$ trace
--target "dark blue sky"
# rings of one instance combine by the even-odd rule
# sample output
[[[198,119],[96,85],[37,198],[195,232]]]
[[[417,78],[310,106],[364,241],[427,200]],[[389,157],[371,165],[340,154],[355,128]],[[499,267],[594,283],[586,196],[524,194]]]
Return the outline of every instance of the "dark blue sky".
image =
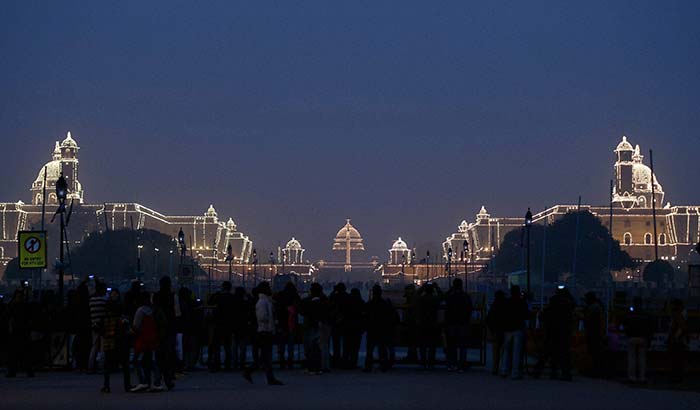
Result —
[[[556,203],[574,203],[581,194],[585,203],[605,204],[612,167],[612,150],[623,134],[655,153],[656,172],[672,203],[700,204],[698,156],[700,149],[700,1],[509,2],[329,2],[185,2],[171,1],[5,2],[0,13],[0,130],[4,155],[0,200],[29,200],[28,187],[58,139],[69,129],[81,145],[81,178],[88,202],[135,201],[168,213],[201,213],[213,202],[222,218],[231,215],[261,250],[296,235],[314,259],[328,256],[332,237],[349,216],[364,235],[370,254],[384,257],[392,240],[401,234],[411,245],[438,244],[464,218],[472,219],[482,203],[495,215],[521,215],[528,205],[537,210]]]

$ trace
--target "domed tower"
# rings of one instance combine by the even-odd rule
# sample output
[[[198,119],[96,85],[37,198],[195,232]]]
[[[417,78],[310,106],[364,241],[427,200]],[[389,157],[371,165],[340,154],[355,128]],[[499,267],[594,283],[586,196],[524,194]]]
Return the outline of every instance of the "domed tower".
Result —
[[[346,225],[339,230],[334,240],[332,248],[333,251],[345,251],[345,264],[344,268],[347,273],[352,270],[351,261],[351,253],[354,251],[364,251],[363,240],[358,230],[353,227],[350,223],[350,219],[346,219]]]
[[[303,254],[305,250],[302,247],[300,242],[293,237],[288,241],[283,251],[283,256],[285,263],[293,265],[303,263]]]
[[[635,205],[636,199],[633,195],[633,189],[632,172],[634,161],[633,157],[635,150],[628,141],[626,136],[623,136],[621,141],[617,146],[615,150],[616,157],[616,161],[614,165],[615,183],[613,190],[613,202],[620,206],[629,209]]]
[[[68,199],[83,203],[83,189],[78,179],[78,159],[77,154],[79,147],[68,131],[66,138],[60,143],[56,141],[54,150],[52,154],[52,160],[44,165],[40,170],[37,177],[33,183],[30,190],[32,195],[32,203],[36,205],[41,204],[43,200],[44,180],[46,181],[46,186],[47,204],[58,204],[54,189],[56,183],[62,172],[68,184]]]
[[[652,208],[652,192],[654,193],[657,206],[663,205],[664,194],[663,189],[655,175],[652,176],[651,168],[642,163],[643,156],[640,152],[640,146],[636,145],[633,157],[632,175],[633,193],[636,198],[636,202],[635,206],[641,208]],[[654,186],[652,191],[652,182]]]
[[[656,177],[656,175],[652,175],[651,169],[643,163],[644,157],[638,144],[633,148],[625,136],[615,150],[617,158],[615,165],[615,183],[613,193],[613,203],[626,209],[639,208],[646,209],[652,207],[652,183],[657,207],[663,203],[664,195],[663,189]]]
[[[400,236],[393,244],[389,251],[390,255],[390,264],[397,265],[410,263],[411,257],[411,251],[408,247],[405,241],[403,241]]]

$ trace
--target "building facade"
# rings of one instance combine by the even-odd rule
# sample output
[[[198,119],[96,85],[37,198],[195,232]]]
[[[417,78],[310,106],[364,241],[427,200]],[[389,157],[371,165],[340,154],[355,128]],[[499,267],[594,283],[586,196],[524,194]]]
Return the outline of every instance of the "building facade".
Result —
[[[610,229],[610,214],[612,210],[612,236],[619,241],[622,249],[639,262],[649,262],[655,259],[654,245],[658,244],[659,258],[681,264],[687,261],[700,237],[700,205],[686,206],[673,206],[669,203],[663,204],[665,194],[661,185],[649,167],[642,162],[644,158],[638,145],[634,147],[624,136],[615,149],[614,176],[611,204],[600,206],[582,205],[580,209],[589,211],[600,219],[602,224]],[[524,223],[524,216],[516,217],[493,217],[483,206],[472,223],[464,220],[460,223],[456,232],[447,237],[443,243],[444,257],[447,258],[447,249],[461,249],[463,241],[467,240],[470,246],[469,259],[475,262],[486,262],[497,252],[506,234],[510,231],[521,228]],[[569,212],[576,211],[578,205],[555,205],[533,216],[533,223],[551,223]],[[653,200],[656,204],[656,239],[654,236],[653,211]]]
[[[49,260],[54,260],[59,248],[57,222],[49,223],[58,204],[54,187],[59,177],[62,173],[68,182],[68,201],[73,203],[68,234],[68,246],[73,247],[79,245],[83,238],[94,232],[102,232],[108,229],[151,229],[175,237],[181,228],[185,234],[188,250],[198,257],[201,263],[224,262],[227,255],[228,244],[232,245],[234,264],[250,263],[253,244],[249,237],[239,231],[232,217],[225,222],[219,219],[218,214],[212,205],[201,215],[172,216],[163,214],[137,203],[108,202],[99,204],[85,203],[84,188],[79,181],[78,154],[79,146],[69,132],[64,140],[56,143],[51,160],[40,169],[37,177],[30,187],[31,205],[21,201],[0,203],[0,279],[4,276],[5,267],[10,260],[17,256],[17,235],[19,231],[41,229],[44,192],[46,197],[44,224],[49,236]]]

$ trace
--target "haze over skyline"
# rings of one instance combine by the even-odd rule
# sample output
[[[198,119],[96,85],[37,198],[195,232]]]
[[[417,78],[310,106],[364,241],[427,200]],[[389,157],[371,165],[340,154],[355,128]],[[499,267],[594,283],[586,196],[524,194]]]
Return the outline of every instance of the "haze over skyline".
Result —
[[[350,218],[366,240],[364,258],[383,257],[397,235],[418,248],[421,256],[427,243],[435,249],[462,219],[472,220],[482,204],[494,215],[517,216],[561,203],[606,204],[613,163],[612,150],[624,134],[646,154],[653,148],[656,172],[671,204],[697,204],[700,86],[700,5],[695,2],[621,2],[578,5],[553,2],[422,5],[418,2],[331,4],[325,2],[236,4],[222,1],[202,7],[184,2],[60,3],[19,3],[7,5],[0,19],[0,45],[4,56],[0,71],[0,129],[4,149],[0,201],[29,200],[29,187],[57,141],[69,130],[80,145],[80,177],[87,202],[134,201],[167,214],[201,214],[213,202],[222,220],[231,216],[259,249],[268,249],[294,236],[302,242],[310,259],[328,258],[334,233]]]

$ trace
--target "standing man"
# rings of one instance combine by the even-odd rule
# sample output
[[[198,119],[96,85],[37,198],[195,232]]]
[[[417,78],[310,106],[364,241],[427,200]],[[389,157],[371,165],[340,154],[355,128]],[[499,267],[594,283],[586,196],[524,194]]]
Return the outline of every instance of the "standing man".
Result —
[[[595,293],[593,292],[587,292],[584,297],[585,302],[584,317],[583,317],[585,336],[588,352],[591,358],[592,368],[592,376],[597,377],[604,376],[603,351],[603,309]]]
[[[89,301],[89,306],[91,322],[92,336],[92,345],[89,357],[88,366],[88,372],[95,372],[96,357],[101,348],[102,338],[101,334],[103,322],[107,314],[107,307],[106,309],[107,299],[106,292],[107,286],[102,282],[96,280],[95,287],[95,291]]]
[[[516,380],[522,379],[521,365],[520,366],[525,335],[526,323],[529,318],[529,308],[527,302],[522,296],[520,287],[516,285],[511,287],[511,296],[506,302],[505,306],[504,337],[503,352],[501,360],[501,377],[510,377]]]
[[[628,380],[632,383],[646,383],[646,357],[649,344],[653,331],[653,326],[651,318],[649,314],[643,310],[642,299],[638,297],[633,299],[633,304],[629,309],[623,322],[624,330],[628,338]]]
[[[176,298],[173,292],[171,280],[169,276],[163,276],[159,281],[160,289],[153,295],[153,304],[156,309],[160,309],[165,319],[163,324],[162,335],[156,354],[156,362],[160,369],[166,387],[170,390],[174,388],[176,352],[176,328],[175,324],[176,318],[180,315],[179,302],[176,304]]]
[[[272,293],[269,282],[265,281],[258,284],[258,300],[255,307],[255,313],[257,321],[257,346],[260,350],[260,363],[266,374],[268,385],[283,385],[283,383],[275,378],[272,369],[272,360],[273,338],[275,330],[275,321],[273,303],[271,297]],[[252,373],[259,367],[255,364],[244,371],[243,376],[249,383],[253,384]]]
[[[471,299],[468,293],[463,290],[463,284],[462,279],[456,278],[453,282],[452,288],[448,291],[446,301],[446,312],[445,312],[448,361],[448,371],[456,371],[463,372],[467,367],[467,357],[468,335],[469,327],[473,308]]]

